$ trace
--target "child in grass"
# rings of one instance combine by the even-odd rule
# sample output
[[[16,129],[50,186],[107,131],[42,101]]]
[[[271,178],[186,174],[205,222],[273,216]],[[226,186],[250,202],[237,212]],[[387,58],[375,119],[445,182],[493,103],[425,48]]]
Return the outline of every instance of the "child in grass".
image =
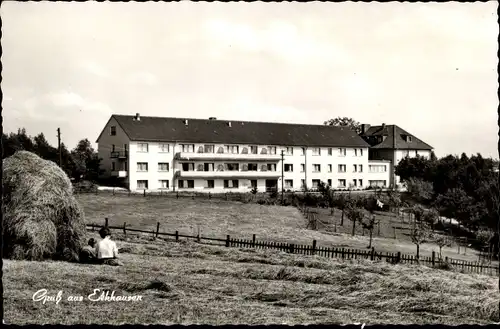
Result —
[[[96,244],[95,239],[91,238],[88,242],[88,245],[82,248],[80,255],[80,261],[83,263],[94,263],[96,259],[96,255],[95,244]]]
[[[115,242],[111,240],[111,232],[107,227],[103,227],[99,232],[100,236],[101,236],[102,240],[97,243],[96,251],[98,262],[102,264],[114,266],[119,266],[123,265],[118,259],[118,249]]]

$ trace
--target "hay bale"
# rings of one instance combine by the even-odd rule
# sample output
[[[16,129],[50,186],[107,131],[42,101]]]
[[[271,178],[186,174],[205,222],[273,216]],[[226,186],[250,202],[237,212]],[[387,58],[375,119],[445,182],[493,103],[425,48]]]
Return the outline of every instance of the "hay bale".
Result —
[[[3,190],[2,204],[3,220],[4,257],[14,259],[38,260],[53,259],[71,261],[78,261],[81,248],[85,245],[86,235],[86,229],[83,211],[73,195],[72,184],[64,171],[53,162],[44,160],[32,153],[24,151],[18,151],[13,155],[3,160],[3,176],[2,180]]]

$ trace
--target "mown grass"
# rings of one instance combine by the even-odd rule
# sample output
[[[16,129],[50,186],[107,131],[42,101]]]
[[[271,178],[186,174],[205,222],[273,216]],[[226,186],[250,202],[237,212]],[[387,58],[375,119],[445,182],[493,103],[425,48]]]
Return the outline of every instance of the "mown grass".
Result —
[[[118,324],[131,323],[158,324],[301,324],[328,323],[332,324],[362,322],[369,324],[426,324],[435,323],[456,325],[466,323],[485,324],[499,321],[498,311],[499,299],[497,279],[485,276],[437,270],[415,265],[390,265],[384,262],[374,263],[367,261],[341,261],[319,257],[294,255],[270,250],[239,249],[199,245],[191,242],[174,243],[155,241],[118,241],[125,267],[114,267],[53,262],[4,261],[4,297],[5,319],[12,324],[47,323],[75,324],[80,323]],[[92,302],[86,298],[94,289],[107,289],[121,295],[143,295],[143,302]],[[58,304],[49,301],[44,305],[31,299],[34,292],[45,287],[53,295],[62,290],[64,299]],[[83,302],[70,302],[65,299],[71,294],[85,296]]]
[[[79,194],[76,198],[84,208],[87,223],[103,224],[107,216],[110,226],[120,226],[124,223],[134,228],[155,230],[158,222],[160,222],[160,231],[172,233],[177,230],[182,234],[197,235],[199,231],[202,236],[220,238],[225,238],[228,233],[232,238],[251,239],[254,233],[259,241],[263,240],[301,244],[311,244],[313,240],[317,240],[318,245],[328,247],[340,247],[358,249],[366,249],[369,243],[368,232],[363,235],[359,224],[356,236],[351,236],[351,222],[345,217],[343,227],[337,226],[338,232],[308,230],[306,220],[299,210],[293,207],[270,206],[215,199],[210,200],[202,199],[149,197],[102,194]],[[396,239],[390,236],[393,224],[401,225],[392,213],[377,213],[381,221],[381,237],[377,236],[377,230],[374,234],[373,245],[377,251],[394,253],[399,251],[404,254],[416,254],[416,246],[410,242],[408,237],[399,232]],[[464,248],[459,255],[456,248],[443,247],[443,257],[474,261],[478,260],[477,252],[469,248],[464,255]],[[420,256],[431,256],[432,251],[438,252],[439,248],[434,244],[428,243],[420,245]],[[340,223],[341,210],[336,210],[330,222],[336,221]],[[323,217],[330,211],[326,209],[318,209]]]

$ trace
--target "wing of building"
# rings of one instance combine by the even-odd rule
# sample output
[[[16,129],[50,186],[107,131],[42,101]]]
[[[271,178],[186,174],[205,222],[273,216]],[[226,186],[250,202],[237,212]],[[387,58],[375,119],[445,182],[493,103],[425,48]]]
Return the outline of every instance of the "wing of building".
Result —
[[[391,172],[390,185],[396,184],[397,187],[400,183],[399,177],[394,174],[394,166],[398,164],[403,158],[421,156],[426,158],[430,158],[433,147],[424,142],[420,139],[396,125],[387,125],[383,124],[379,126],[371,126],[363,123],[360,135],[370,146],[369,155],[369,160],[389,160],[391,164]]]
[[[209,192],[246,191],[256,186],[259,191],[276,189],[297,190],[316,187],[323,180],[335,189],[361,189],[371,186],[389,186],[391,164],[389,159],[369,159],[370,144],[349,128],[314,125],[218,120],[214,118],[204,119],[171,118],[163,117],[143,117],[137,114],[135,116],[112,115],[97,140],[103,176],[113,180],[113,184],[124,186],[131,190],[192,190]]]

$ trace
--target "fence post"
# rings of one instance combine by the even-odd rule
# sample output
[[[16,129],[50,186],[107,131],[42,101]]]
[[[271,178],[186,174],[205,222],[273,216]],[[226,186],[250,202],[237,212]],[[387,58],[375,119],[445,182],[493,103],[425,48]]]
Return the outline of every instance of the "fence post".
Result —
[[[446,255],[445,259],[445,263],[448,263],[448,257]]]
[[[177,191],[176,196],[177,200],[179,197],[179,192]]]
[[[123,229],[124,234],[126,235],[126,222],[124,222]]]
[[[375,252],[374,247],[372,247],[371,252],[371,253],[370,257],[373,262],[375,256]]]
[[[228,195],[226,191],[225,196],[227,202],[228,200]]]
[[[143,192],[144,197],[146,197],[146,189],[144,189]]]
[[[293,243],[289,245],[290,254],[291,252],[293,255],[294,251],[294,244]]]
[[[179,233],[177,230],[175,233],[175,240],[178,241],[179,239]]]
[[[435,251],[432,251],[432,266],[435,266]]]
[[[211,198],[211,192],[209,192],[209,196],[208,194],[209,197],[209,201]]]
[[[92,225],[92,231],[95,231],[95,226],[93,222]]]
[[[255,248],[256,236],[256,234],[253,234],[252,239],[252,247]]]
[[[312,249],[312,254],[315,255],[316,251],[317,241],[315,240],[313,240]]]
[[[229,247],[230,245],[230,235],[227,235],[226,240],[226,247]]]
[[[377,235],[380,236],[380,219],[377,224],[378,226],[378,231]]]
[[[344,249],[343,247],[341,250],[341,256],[343,260],[345,258]]]
[[[401,253],[402,252],[398,251],[397,256],[397,263],[400,263],[401,261]]]
[[[393,227],[394,233],[394,239],[397,239],[396,233],[396,229],[397,228]]]
[[[161,223],[157,222],[156,237],[158,237],[159,233],[160,224]]]
[[[105,221],[105,227],[108,227],[108,219],[106,216]]]

